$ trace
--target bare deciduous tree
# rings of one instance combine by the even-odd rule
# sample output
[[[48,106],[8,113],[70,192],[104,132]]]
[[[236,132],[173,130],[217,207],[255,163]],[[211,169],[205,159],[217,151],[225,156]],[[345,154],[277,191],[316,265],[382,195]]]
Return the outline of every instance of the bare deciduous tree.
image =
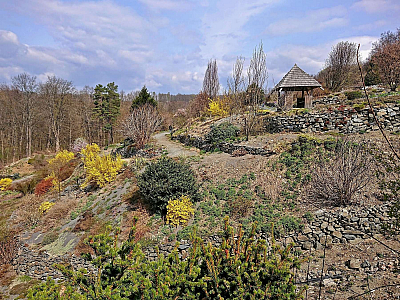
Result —
[[[228,79],[228,94],[232,99],[234,103],[233,104],[234,110],[239,110],[240,112],[240,109],[243,103],[243,99],[242,99],[245,83],[245,79],[243,73],[244,58],[240,56],[241,57],[238,57],[233,67],[232,77]]]
[[[263,49],[263,45],[261,42],[260,45],[254,49],[253,55],[247,73],[247,77],[246,98],[245,100],[246,106],[244,106],[243,115],[243,126],[246,137],[246,140],[248,140],[250,134],[254,128],[257,122],[257,112],[261,104],[264,99],[264,92],[266,81],[268,77],[266,62],[266,55]]]
[[[372,156],[369,152],[370,146],[365,142],[357,143],[351,140],[338,140],[335,145],[333,156],[328,159],[321,156],[312,172],[312,178],[308,192],[308,196],[311,201],[317,201],[327,205],[339,206],[351,204],[356,194],[364,189],[371,182],[374,177],[373,168],[372,170],[374,160]]]
[[[330,53],[325,65],[325,69],[320,72],[319,76],[324,82],[326,87],[333,91],[337,91],[347,84],[351,83],[351,79],[356,77],[350,75],[356,71],[357,57],[357,44],[346,41],[342,41],[333,47]]]
[[[397,31],[393,33],[389,31],[381,34],[381,37],[378,42],[374,43],[371,53],[371,61],[377,68],[380,79],[390,87],[392,91],[396,90],[400,83],[400,27]]]
[[[60,136],[61,128],[63,124],[66,114],[66,110],[71,97],[70,96],[74,89],[71,81],[66,80],[52,76],[53,77],[48,77],[47,81],[40,87],[42,95],[46,102],[49,115],[50,123],[50,128],[55,140],[55,148],[56,152],[60,151]]]
[[[214,99],[216,98],[219,92],[219,87],[220,87],[218,75],[218,69],[217,65],[216,60],[210,60],[208,63],[207,69],[204,77],[203,84],[203,93],[207,94],[208,98]]]
[[[136,146],[139,149],[143,148],[144,145],[147,144],[151,136],[162,123],[162,119],[156,107],[148,103],[138,107],[133,110],[123,124],[123,128],[126,136],[130,137],[133,139]]]
[[[35,76],[31,76],[26,73],[22,73],[12,78],[12,83],[14,88],[17,89],[20,94],[19,100],[22,102],[22,114],[25,132],[26,138],[26,156],[29,157],[32,155],[32,130],[34,118],[35,99],[38,86]]]

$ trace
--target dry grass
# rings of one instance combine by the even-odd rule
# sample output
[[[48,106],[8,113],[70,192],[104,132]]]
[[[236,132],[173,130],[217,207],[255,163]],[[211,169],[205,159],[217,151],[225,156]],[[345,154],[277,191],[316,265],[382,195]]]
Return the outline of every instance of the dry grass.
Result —
[[[144,238],[150,237],[150,234],[155,228],[151,226],[151,216],[147,208],[140,202],[136,204],[136,210],[128,213],[126,215],[123,219],[121,226],[122,231],[120,236],[121,240],[125,240],[129,237],[132,227],[135,226],[134,238],[135,242],[137,242]]]
[[[90,226],[90,230],[84,234],[82,236],[79,242],[75,248],[74,253],[75,255],[79,256],[84,253],[89,253],[94,254],[93,249],[89,246],[84,243],[85,240],[91,236],[94,236],[105,232],[107,223],[101,220],[96,220],[92,218],[93,223]]]
[[[33,195],[29,194],[21,198],[18,208],[16,212],[17,218],[15,219],[15,223],[23,226],[30,227],[37,225],[39,223],[41,216],[39,209],[40,205],[43,201],[42,199]]]
[[[75,209],[77,205],[77,201],[73,198],[70,198],[65,200],[59,201],[57,201],[53,207],[43,216],[42,221],[42,225],[45,230],[48,229],[56,227],[60,224],[62,220],[63,220],[67,217],[69,218],[71,212]]]

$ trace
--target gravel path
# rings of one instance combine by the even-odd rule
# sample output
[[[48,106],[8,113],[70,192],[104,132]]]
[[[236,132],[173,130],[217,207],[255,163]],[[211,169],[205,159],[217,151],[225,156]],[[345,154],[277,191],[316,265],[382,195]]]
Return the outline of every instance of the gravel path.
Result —
[[[153,136],[156,140],[158,144],[164,146],[168,152],[168,156],[170,157],[189,156],[194,156],[198,155],[198,152],[194,150],[190,150],[185,148],[182,144],[177,142],[171,141],[167,135],[170,133],[166,132],[162,132],[157,134]]]

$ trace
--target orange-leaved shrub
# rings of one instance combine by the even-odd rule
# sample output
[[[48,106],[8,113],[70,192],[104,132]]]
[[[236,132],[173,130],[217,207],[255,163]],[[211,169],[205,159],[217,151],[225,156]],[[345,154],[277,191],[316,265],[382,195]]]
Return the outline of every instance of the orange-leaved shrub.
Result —
[[[52,177],[47,177],[39,182],[36,187],[34,193],[37,196],[41,196],[48,192],[53,186],[53,182],[54,178]]]

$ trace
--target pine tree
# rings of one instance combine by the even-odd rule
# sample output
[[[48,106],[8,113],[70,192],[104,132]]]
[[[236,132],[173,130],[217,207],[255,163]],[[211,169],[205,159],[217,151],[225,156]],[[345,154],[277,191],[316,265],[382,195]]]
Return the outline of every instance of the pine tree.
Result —
[[[118,92],[118,86],[114,82],[106,84],[108,85],[103,87],[100,83],[95,87],[94,98],[94,103],[95,107],[94,109],[94,113],[100,120],[104,121],[104,129],[110,136],[111,143],[115,142],[114,141],[113,130],[113,126],[117,118],[120,113],[120,98]],[[107,136],[107,146],[109,142],[109,140]]]
[[[138,96],[132,101],[131,110],[133,110],[146,104],[149,104],[155,107],[157,106],[157,102],[151,95],[148,91],[146,87],[147,86],[143,86]]]

